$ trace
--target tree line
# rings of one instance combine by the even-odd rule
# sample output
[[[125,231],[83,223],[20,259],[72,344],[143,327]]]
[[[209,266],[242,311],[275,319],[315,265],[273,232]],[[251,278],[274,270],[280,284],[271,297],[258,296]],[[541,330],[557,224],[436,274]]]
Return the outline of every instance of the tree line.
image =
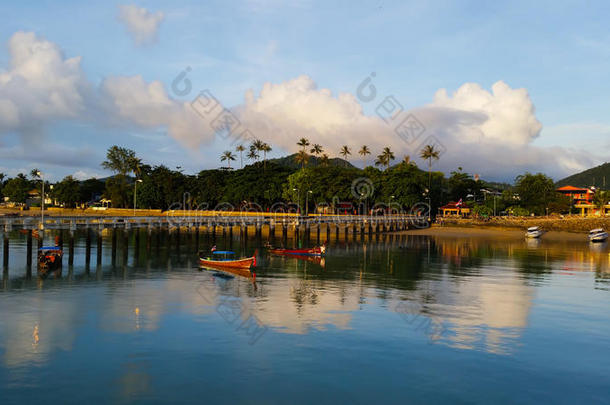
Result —
[[[442,172],[432,171],[432,163],[439,158],[439,152],[431,144],[420,150],[420,157],[427,162],[427,170],[422,170],[406,155],[398,164],[391,164],[396,158],[390,147],[385,147],[376,157],[374,166],[366,166],[365,159],[372,151],[364,144],[357,151],[363,161],[363,169],[349,165],[347,160],[353,150],[345,144],[339,151],[344,164],[333,164],[321,144],[310,144],[309,139],[303,138],[297,142],[300,151],[290,157],[297,165],[289,166],[266,158],[272,147],[257,139],[249,145],[237,145],[235,152],[239,153],[240,169],[232,169],[230,163],[238,158],[232,151],[224,151],[219,160],[229,165],[218,169],[203,170],[196,174],[184,174],[180,168],[173,170],[163,165],[152,166],[143,162],[133,150],[117,146],[110,147],[101,166],[114,174],[105,180],[91,179],[80,181],[68,176],[54,184],[47,183],[47,195],[64,207],[74,207],[89,203],[101,196],[112,201],[112,207],[131,208],[137,192],[137,208],[158,209],[186,208],[213,209],[224,203],[239,209],[252,204],[268,211],[276,203],[296,204],[312,213],[316,205],[325,204],[332,210],[340,204],[350,204],[361,213],[380,203],[409,209],[419,202],[431,203],[433,216],[439,207],[450,201],[463,201],[476,215],[487,216],[502,212],[517,215],[556,213],[568,213],[571,208],[571,201],[556,192],[554,182],[547,175],[526,173],[516,178],[514,184],[492,184],[474,178],[460,168],[446,176]],[[11,179],[0,173],[0,196],[9,198],[11,202],[24,203],[32,189],[40,189],[42,180],[35,168],[28,176],[22,173]],[[366,187],[358,192],[358,182],[364,182]],[[308,165],[312,156],[318,164]],[[243,165],[245,151],[249,164]]]

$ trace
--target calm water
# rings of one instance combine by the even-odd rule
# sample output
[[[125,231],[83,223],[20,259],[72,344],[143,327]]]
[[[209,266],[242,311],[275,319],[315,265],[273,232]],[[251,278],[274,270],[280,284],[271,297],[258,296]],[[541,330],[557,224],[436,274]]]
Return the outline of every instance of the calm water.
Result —
[[[74,267],[69,268],[65,259],[62,275],[44,280],[26,276],[24,237],[17,234],[11,242],[11,268],[3,275],[0,293],[0,396],[2,403],[131,403],[362,404],[451,403],[455,404],[548,403],[610,403],[610,247],[571,242],[528,244],[524,241],[510,242],[416,236],[389,237],[365,243],[332,244],[323,263],[259,254],[256,283],[247,278],[198,269],[194,248],[163,249],[152,254],[128,252],[125,266],[120,250],[115,268],[110,265],[110,248],[105,240],[104,265],[96,268],[94,243],[91,269],[85,268],[84,245],[77,245]],[[216,246],[250,254],[257,246],[253,240],[246,247],[217,238]],[[200,247],[207,248],[213,243],[202,238]]]

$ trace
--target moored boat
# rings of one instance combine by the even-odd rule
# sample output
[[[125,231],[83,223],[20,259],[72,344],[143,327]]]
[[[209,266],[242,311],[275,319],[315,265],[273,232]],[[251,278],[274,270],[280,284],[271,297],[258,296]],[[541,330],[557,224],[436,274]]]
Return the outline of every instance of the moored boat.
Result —
[[[269,251],[271,254],[282,255],[288,255],[311,256],[323,256],[326,252],[326,246],[324,245],[313,247],[314,248],[296,249],[274,248],[270,248]]]
[[[608,234],[605,230],[601,228],[597,228],[590,231],[588,236],[590,241],[594,243],[605,242],[608,238]]]
[[[38,258],[37,265],[38,271],[41,275],[45,275],[58,269],[62,266],[63,250],[59,247],[56,246],[52,247],[43,247],[38,250]]]
[[[525,235],[526,238],[539,238],[542,236],[543,232],[540,227],[536,226],[532,227],[529,227]]]
[[[256,266],[256,252],[254,256],[240,259],[233,259],[230,257],[236,253],[229,251],[213,251],[212,254],[214,256],[205,258],[200,257],[199,261],[201,266],[211,267],[226,268],[249,269]]]

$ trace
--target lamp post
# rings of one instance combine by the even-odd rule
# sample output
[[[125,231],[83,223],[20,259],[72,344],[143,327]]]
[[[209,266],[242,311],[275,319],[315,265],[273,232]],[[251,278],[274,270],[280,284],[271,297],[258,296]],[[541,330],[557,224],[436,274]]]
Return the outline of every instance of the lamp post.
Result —
[[[41,171],[37,171],[36,173],[41,179],[42,186],[41,203],[41,220],[40,229],[44,231],[44,208],[45,200],[44,193],[45,195],[44,188],[44,175]]]
[[[134,183],[134,204],[133,213],[135,217],[136,215],[137,195],[137,183],[141,183],[144,182],[140,179],[136,179]]]
[[[295,188],[293,188],[293,191],[297,191],[297,216],[300,212],[300,193],[299,189]]]
[[[311,190],[308,190],[306,194],[306,216],[308,216],[308,195],[313,193],[312,192]]]

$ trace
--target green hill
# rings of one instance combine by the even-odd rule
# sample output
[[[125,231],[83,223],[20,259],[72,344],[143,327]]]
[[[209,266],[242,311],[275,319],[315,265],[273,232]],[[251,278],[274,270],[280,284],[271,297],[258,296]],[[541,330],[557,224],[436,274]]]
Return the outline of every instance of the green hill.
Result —
[[[556,184],[559,187],[570,185],[578,187],[582,187],[595,186],[599,188],[606,189],[610,187],[610,163],[605,163],[601,165],[570,176],[558,181]]]
[[[296,169],[301,167],[300,163],[297,163],[295,159],[296,153],[288,156],[268,160],[269,162],[273,162],[278,164],[284,166]],[[329,158],[328,164],[329,166],[356,167],[352,165],[352,164],[345,160],[340,158]],[[309,162],[308,160],[307,166],[316,166],[320,165],[320,158],[310,154]]]

